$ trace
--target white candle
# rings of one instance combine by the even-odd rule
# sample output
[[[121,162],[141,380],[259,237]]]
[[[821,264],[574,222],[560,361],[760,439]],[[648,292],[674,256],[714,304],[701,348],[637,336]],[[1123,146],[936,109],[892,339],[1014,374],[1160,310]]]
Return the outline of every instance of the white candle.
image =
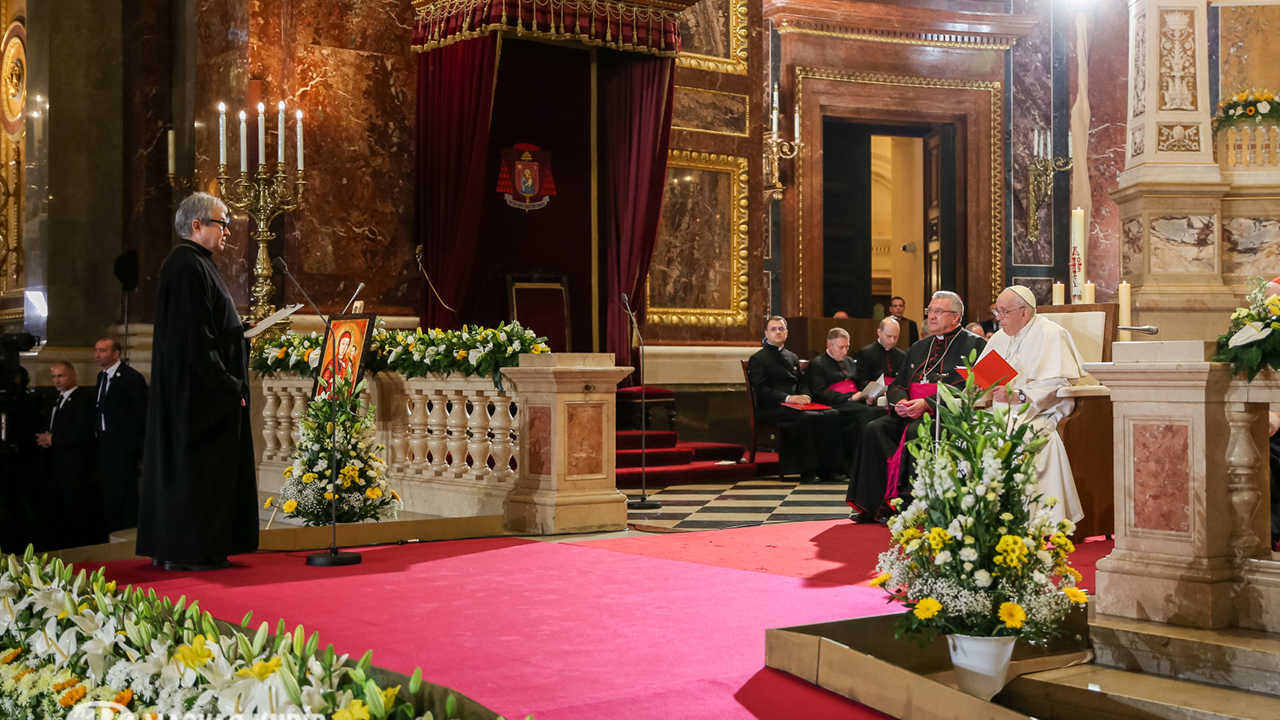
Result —
[[[1074,132],[1068,134],[1068,157],[1073,157],[1073,138]]]
[[[175,175],[176,169],[175,136],[173,130],[167,130],[168,161],[168,172],[171,176]]]
[[[227,160],[226,118],[226,108],[225,103],[219,103],[219,164],[225,167]]]
[[[1034,153],[1036,157],[1040,156],[1041,152],[1041,133],[1039,129],[1035,129],[1033,137],[1034,137]]]
[[[793,115],[794,121],[794,142],[799,143],[801,131],[801,119],[799,105],[797,104]]]
[[[240,168],[242,173],[248,172],[247,157],[247,116],[246,112],[242,110],[239,114],[240,124],[240,142],[239,146],[240,152]]]
[[[283,166],[285,159],[284,141],[285,131],[285,104],[283,100],[278,103],[278,136],[277,140],[278,148],[278,163]]]
[[[265,165],[265,104],[260,102],[258,105],[258,112],[259,114],[257,123],[258,127],[258,160],[260,165]]]
[[[1073,302],[1082,297],[1084,281],[1084,264],[1086,259],[1085,248],[1085,224],[1084,211],[1078,207],[1072,210],[1071,223],[1071,245],[1070,256],[1072,264],[1076,268],[1072,273],[1072,292]]]
[[[1118,287],[1117,291],[1118,297],[1118,325],[1125,326],[1131,325],[1131,288],[1128,282],[1121,282]],[[1131,341],[1131,331],[1121,330],[1118,334],[1118,340],[1124,342]]]
[[[1065,304],[1065,289],[1063,284],[1054,282],[1052,289],[1052,305],[1061,305]]]
[[[297,130],[297,169],[300,171],[304,169],[303,138],[303,125],[302,120],[303,114],[301,110],[296,110]]]
[[[1092,282],[1087,282],[1083,284],[1082,299],[1084,304],[1091,304],[1095,303],[1096,295],[1096,285]]]

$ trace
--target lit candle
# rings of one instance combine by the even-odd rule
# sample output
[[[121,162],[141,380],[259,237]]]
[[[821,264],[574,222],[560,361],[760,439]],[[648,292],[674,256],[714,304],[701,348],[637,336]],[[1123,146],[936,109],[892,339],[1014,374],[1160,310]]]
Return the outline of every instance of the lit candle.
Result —
[[[778,90],[776,84],[773,93],[773,100],[771,116],[772,126],[771,124],[772,133],[776,135],[778,131]]]
[[[242,110],[239,114],[240,124],[240,168],[242,173],[247,173],[248,169],[247,160],[247,116],[246,112]]]
[[[219,103],[219,136],[220,140],[219,149],[219,164],[225,167],[227,160],[226,118],[226,108],[225,103]]]
[[[1065,289],[1063,284],[1054,282],[1052,289],[1052,305],[1061,305],[1065,304]]]
[[[304,169],[303,138],[303,125],[302,120],[303,114],[301,110],[296,110],[297,130],[297,169],[300,171]]]
[[[1131,325],[1131,288],[1128,282],[1121,282],[1118,287],[1117,291],[1118,297],[1118,325],[1125,326]],[[1132,340],[1130,331],[1122,330],[1118,333],[1118,340],[1125,342]]]
[[[285,104],[283,100],[278,103],[278,136],[277,140],[278,150],[278,162],[282,167],[285,160],[284,139],[285,133]]]
[[[1096,285],[1092,282],[1086,282],[1083,287],[1082,298],[1084,304],[1091,304],[1095,303],[1096,293]]]
[[[794,118],[794,142],[799,144],[801,131],[800,132],[801,124],[800,109],[798,103],[795,107],[793,118]]]
[[[168,172],[170,176],[175,175],[176,169],[175,136],[173,130],[167,130],[168,161]]]
[[[260,165],[265,165],[265,104],[260,102],[258,105],[258,112],[259,114],[257,122],[258,128],[258,160]]]
[[[1084,277],[1084,270],[1086,257],[1084,244],[1085,240],[1084,210],[1078,207],[1072,211],[1071,222],[1071,241],[1070,258],[1072,270],[1071,277],[1073,303],[1082,300]]]

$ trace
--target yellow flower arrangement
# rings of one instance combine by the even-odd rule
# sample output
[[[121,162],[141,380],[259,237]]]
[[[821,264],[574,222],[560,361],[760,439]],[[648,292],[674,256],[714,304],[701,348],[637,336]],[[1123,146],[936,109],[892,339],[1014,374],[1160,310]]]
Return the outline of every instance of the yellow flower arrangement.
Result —
[[[125,689],[115,695],[112,701],[115,704],[127,708],[132,701],[133,697],[133,690],[129,689]]]
[[[280,657],[276,656],[268,660],[256,662],[252,667],[239,669],[236,674],[241,677],[253,677],[261,682],[265,682],[269,677],[280,669],[282,661]]]
[[[381,490],[377,488],[370,488],[365,491],[365,496],[371,499],[376,499],[381,498],[383,494]]]
[[[0,665],[7,665],[21,655],[23,649],[20,648],[12,650],[0,657]]]
[[[55,692],[60,692],[66,689],[73,687],[81,682],[79,678],[72,676],[66,680],[53,685],[52,688]]]
[[[370,716],[368,708],[362,700],[354,699],[347,706],[336,711],[332,716],[333,720],[369,720]]]
[[[82,685],[77,685],[66,691],[58,701],[59,705],[63,707],[72,707],[82,700],[87,693],[87,689]]]
[[[271,508],[275,500],[274,496],[271,496],[264,502],[263,507],[265,510]]]
[[[176,660],[187,667],[193,669],[197,669],[203,666],[213,659],[213,652],[206,647],[206,637],[201,634],[195,636],[191,644],[180,646],[174,655]]]
[[[922,620],[927,620],[936,616],[942,609],[942,604],[937,600],[930,597],[926,597],[918,602],[916,606],[913,610],[913,614],[918,618]]]
[[[1064,593],[1072,602],[1079,604],[1087,604],[1089,601],[1087,593],[1077,587],[1071,586],[1062,588]]]
[[[283,504],[282,508],[285,513],[293,513],[297,506],[297,500],[288,500]]]
[[[1005,602],[1000,606],[999,613],[999,618],[1005,625],[1008,629],[1021,629],[1026,618],[1026,612],[1021,606],[1013,602]]]
[[[880,574],[870,581],[869,586],[872,587],[879,587],[885,584],[891,576],[887,572]]]

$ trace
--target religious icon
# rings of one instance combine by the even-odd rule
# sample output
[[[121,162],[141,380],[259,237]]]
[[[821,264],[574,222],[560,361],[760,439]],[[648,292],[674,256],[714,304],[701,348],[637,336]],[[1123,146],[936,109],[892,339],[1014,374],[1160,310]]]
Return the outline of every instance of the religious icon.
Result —
[[[317,378],[313,390],[313,398],[322,396],[329,387],[335,384],[342,387],[348,397],[362,377],[367,353],[372,339],[372,332],[375,314],[350,314],[331,316],[331,329],[326,335]]]
[[[551,153],[540,150],[538,146],[529,144],[517,144],[512,147],[501,151],[502,158],[499,173],[497,191],[504,194],[507,203],[511,206],[527,212],[545,207],[556,191],[550,167]]]

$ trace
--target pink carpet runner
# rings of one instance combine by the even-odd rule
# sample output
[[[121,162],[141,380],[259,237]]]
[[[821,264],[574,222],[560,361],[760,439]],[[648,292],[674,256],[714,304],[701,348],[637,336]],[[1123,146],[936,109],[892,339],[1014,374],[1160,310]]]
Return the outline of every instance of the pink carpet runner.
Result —
[[[511,719],[532,713],[540,720],[583,720],[639,718],[881,718],[885,716],[764,666],[764,629],[893,612],[881,591],[863,587],[888,539],[885,529],[832,521],[577,543],[551,543],[502,538],[365,549],[363,564],[347,568],[309,568],[300,554],[260,554],[235,557],[236,567],[211,573],[179,575],[157,571],[140,561],[110,563],[108,575],[121,582],[150,586],[174,599],[185,594],[217,617],[236,621],[252,609],[255,623],[283,618],[290,627],[301,623],[342,652],[357,654],[373,647],[375,663],[407,674],[420,665],[427,679],[456,689]]]

